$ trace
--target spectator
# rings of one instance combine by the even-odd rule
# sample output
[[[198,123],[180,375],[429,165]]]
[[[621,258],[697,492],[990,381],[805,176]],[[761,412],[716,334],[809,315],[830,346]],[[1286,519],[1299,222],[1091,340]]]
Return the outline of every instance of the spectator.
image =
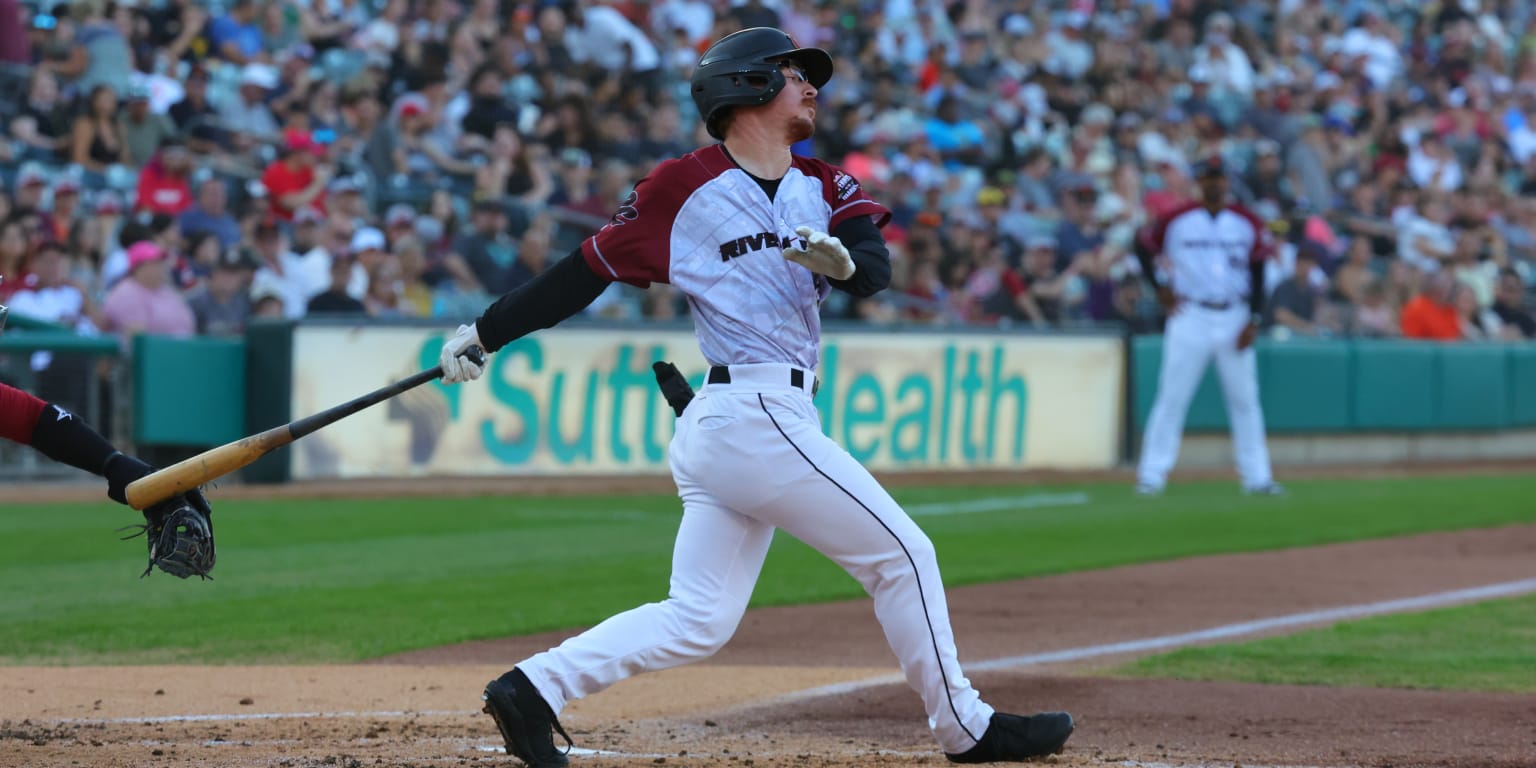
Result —
[[[1447,207],[1437,196],[1427,193],[1420,196],[1416,214],[1411,214],[1400,227],[1397,242],[1398,258],[1426,273],[1438,272],[1444,263],[1454,255],[1456,241],[1447,225],[1449,214]]]
[[[507,218],[502,204],[493,199],[483,199],[475,203],[470,223],[471,231],[460,237],[452,250],[464,259],[478,283],[479,289],[494,295],[502,295],[531,277],[515,274],[513,266],[517,258],[517,248],[507,231]]]
[[[211,154],[218,148],[223,136],[219,126],[219,115],[208,99],[208,84],[210,77],[206,70],[199,66],[192,69],[185,78],[183,98],[170,106],[167,113],[179,133],[187,138],[188,145],[201,154]]]
[[[124,355],[131,353],[133,338],[141,333],[182,337],[191,337],[196,331],[195,318],[185,300],[170,282],[170,265],[167,253],[156,243],[141,240],[128,248],[128,276],[116,284],[107,294],[102,311],[106,329],[117,333]]]
[[[63,159],[68,155],[71,124],[65,102],[60,98],[57,79],[50,69],[39,67],[33,69],[29,78],[26,102],[21,111],[11,119],[9,128],[12,136],[29,151],[27,156],[46,160]]]
[[[50,241],[41,245],[33,254],[29,262],[26,278],[20,282],[22,287],[12,295],[7,303],[16,315],[58,324],[85,332],[94,332],[95,328],[92,318],[95,310],[87,295],[68,280],[69,258],[64,244],[57,241]]]
[[[268,96],[279,84],[278,72],[268,64],[248,63],[241,71],[237,98],[226,100],[219,112],[222,128],[233,135],[232,143],[235,149],[241,151],[247,150],[259,141],[268,141],[276,139],[280,131],[280,125],[267,103]]]
[[[312,316],[330,314],[353,315],[363,315],[368,313],[364,303],[350,295],[348,287],[351,282],[354,268],[358,266],[357,261],[349,254],[337,254],[332,259],[329,270],[330,282],[326,290],[314,296],[307,304],[307,315]]]
[[[1317,313],[1317,296],[1311,280],[1313,269],[1317,266],[1316,249],[1309,247],[1303,247],[1296,250],[1293,273],[1276,286],[1265,304],[1264,328],[1273,331],[1282,327],[1290,333],[1312,336],[1319,335],[1323,330],[1315,321]]]
[[[357,231],[353,236],[348,252],[354,263],[348,286],[348,294],[359,301],[369,292],[370,276],[389,255],[387,249],[388,245],[384,233],[372,228],[365,228]]]
[[[1379,280],[1374,280],[1366,285],[1358,302],[1354,307],[1354,313],[1350,321],[1350,329],[1353,334],[1369,338],[1395,337],[1401,335],[1401,326],[1397,310],[1387,299],[1387,295],[1383,282]]]
[[[213,21],[209,29],[210,41],[213,47],[212,53],[219,58],[236,65],[245,65],[266,60],[266,45],[262,28],[257,22],[259,7],[256,0],[235,0],[224,15]]]
[[[176,136],[177,131],[168,116],[153,113],[150,109],[149,93],[142,88],[134,87],[129,90],[126,102],[126,108],[118,117],[118,131],[125,147],[124,161],[135,168],[140,168],[149,163],[164,142]]]
[[[242,238],[239,222],[229,212],[227,207],[228,189],[226,182],[217,176],[209,176],[198,185],[195,202],[179,215],[179,226],[183,233],[209,232],[217,236],[223,248],[234,247]]]
[[[1479,304],[1474,290],[1466,284],[1458,282],[1451,288],[1451,301],[1460,325],[1461,337],[1466,340],[1484,341],[1505,339],[1502,324],[1497,315],[1490,310],[1483,309]]]
[[[95,87],[90,91],[85,110],[73,123],[71,134],[71,162],[87,170],[100,174],[105,172],[109,166],[127,161],[128,156],[122,130],[117,120],[118,98],[111,86],[103,84]]]
[[[174,136],[167,136],[162,142],[159,150],[140,172],[135,205],[135,211],[180,216],[194,209],[190,180],[193,158],[184,143]],[[182,229],[187,230],[184,221]]]
[[[243,249],[235,247],[222,250],[215,260],[208,280],[188,296],[188,304],[194,315],[198,334],[220,336],[238,335],[242,333],[253,314],[250,289],[256,267],[256,260]]]
[[[305,207],[312,207],[325,212],[325,190],[333,175],[332,166],[316,163],[322,149],[307,132],[291,129],[285,134],[281,155],[262,173],[261,182],[267,191],[271,215],[281,221],[292,221],[296,210]]]
[[[43,221],[46,232],[47,239],[57,242],[68,241],[70,229],[78,215],[81,187],[81,181],[78,175],[66,172],[59,175],[53,184],[52,209],[48,218]]]
[[[1437,340],[1457,340],[1463,338],[1462,320],[1453,301],[1454,279],[1443,271],[1424,275],[1420,293],[1403,308],[1401,315],[1402,334],[1407,338]]]
[[[253,252],[259,264],[253,279],[252,294],[253,304],[260,305],[261,294],[274,294],[278,299],[287,318],[296,319],[303,317],[310,298],[329,288],[331,264],[312,261],[292,252],[275,222],[265,219],[255,228]]]
[[[109,6],[107,0],[81,0],[69,4],[70,13],[76,25],[73,44],[69,46],[67,56],[61,60],[45,60],[42,66],[69,82],[70,87],[78,93],[92,93],[97,87],[106,87],[116,95],[124,95],[130,86],[133,61],[130,49],[123,33],[114,20],[104,16]]]
[[[1512,331],[1511,336],[1528,340],[1536,339],[1536,319],[1526,307],[1524,282],[1513,269],[1505,268],[1500,272],[1494,301],[1491,308],[1506,328]]]

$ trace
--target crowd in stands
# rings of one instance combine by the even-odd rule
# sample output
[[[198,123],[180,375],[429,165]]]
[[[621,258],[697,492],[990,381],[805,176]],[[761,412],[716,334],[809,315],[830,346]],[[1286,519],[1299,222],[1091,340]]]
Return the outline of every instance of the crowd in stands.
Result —
[[[496,295],[522,284],[596,230],[653,164],[709,142],[688,92],[688,73],[709,42],[744,26],[776,26],[835,55],[837,74],[821,94],[816,136],[797,149],[845,167],[895,213],[885,232],[895,264],[892,289],[864,301],[834,293],[823,310],[828,320],[1049,328],[1099,324],[1156,333],[1162,319],[1130,251],[1136,229],[1192,195],[1191,161],[1219,153],[1239,199],[1266,220],[1281,244],[1268,266],[1266,324],[1274,335],[1519,339],[1536,337],[1530,306],[1536,258],[1536,12],[1524,0],[626,0],[227,0],[0,0],[0,299],[17,313],[101,333],[238,334],[253,318],[337,315],[467,320]],[[588,313],[619,318],[682,316],[688,308],[666,285],[643,291],[616,284]]]

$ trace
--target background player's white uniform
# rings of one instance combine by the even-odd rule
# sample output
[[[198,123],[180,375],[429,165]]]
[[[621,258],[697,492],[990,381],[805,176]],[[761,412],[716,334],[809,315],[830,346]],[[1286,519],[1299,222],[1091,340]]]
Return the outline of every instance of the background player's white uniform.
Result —
[[[851,176],[819,160],[796,157],[771,199],[760,184],[735,164],[720,144],[659,165],[610,224],[582,246],[587,265],[599,275],[641,286],[668,281],[688,297],[701,350],[715,370],[680,418],[670,448],[670,464],[685,508],[675,545],[668,599],[627,611],[518,665],[557,714],[572,699],[594,693],[636,673],[672,667],[709,656],[732,636],[746,608],[776,528],[783,529],[844,567],[872,595],[876,614],[911,686],[921,694],[935,738],[949,752],[964,752],[977,744],[993,713],[961,673],[933,544],[861,464],[824,434],[812,401],[820,335],[818,307],[830,287],[826,279],[783,257],[799,226],[829,233],[850,216],[873,216],[882,226],[891,214],[869,198]]]
[[[1181,301],[1166,323],[1157,393],[1143,436],[1137,486],[1146,492],[1161,489],[1176,462],[1189,404],[1210,362],[1214,358],[1228,414],[1238,471],[1245,489],[1262,490],[1274,487],[1258,388],[1254,347],[1238,350],[1236,340],[1250,321],[1249,291],[1263,291],[1263,285],[1251,285],[1251,263],[1266,258],[1271,249],[1270,235],[1259,218],[1241,206],[1228,205],[1215,215],[1198,203],[1190,203],[1164,215],[1145,234],[1154,250],[1163,252],[1170,267],[1171,288]]]

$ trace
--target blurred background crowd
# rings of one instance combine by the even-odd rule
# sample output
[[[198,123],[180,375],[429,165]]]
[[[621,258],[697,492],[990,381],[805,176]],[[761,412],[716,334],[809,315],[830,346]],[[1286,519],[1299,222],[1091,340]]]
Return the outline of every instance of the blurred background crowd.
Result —
[[[1516,340],[1536,336],[1530,301],[1536,267],[1536,12],[1523,0],[651,0],[230,0],[226,4],[191,0],[0,0],[0,299],[17,313],[95,333],[231,334],[255,318],[336,314],[464,320],[557,260],[598,227],[653,164],[709,142],[687,91],[690,69],[709,42],[744,26],[776,26],[835,55],[838,71],[821,96],[817,135],[798,150],[844,166],[895,213],[886,232],[895,264],[893,288],[870,299],[829,298],[824,317],[882,323],[1121,327],[1156,333],[1162,320],[1129,249],[1137,227],[1193,195],[1191,161],[1215,153],[1224,158],[1236,196],[1267,220],[1281,244],[1267,269],[1271,334]],[[688,308],[670,288],[613,287],[588,312],[613,318],[678,317]]]

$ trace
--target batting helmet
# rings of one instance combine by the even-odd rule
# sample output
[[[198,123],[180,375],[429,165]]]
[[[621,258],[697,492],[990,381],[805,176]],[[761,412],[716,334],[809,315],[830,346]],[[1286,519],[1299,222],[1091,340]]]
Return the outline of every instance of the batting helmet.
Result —
[[[782,62],[790,62],[801,68],[812,85],[819,89],[831,79],[834,65],[829,54],[822,49],[797,47],[788,34],[776,28],[756,27],[735,32],[714,43],[702,56],[692,75],[691,82],[692,96],[711,136],[723,140],[719,122],[731,107],[763,105],[772,100],[787,84],[779,67]]]

